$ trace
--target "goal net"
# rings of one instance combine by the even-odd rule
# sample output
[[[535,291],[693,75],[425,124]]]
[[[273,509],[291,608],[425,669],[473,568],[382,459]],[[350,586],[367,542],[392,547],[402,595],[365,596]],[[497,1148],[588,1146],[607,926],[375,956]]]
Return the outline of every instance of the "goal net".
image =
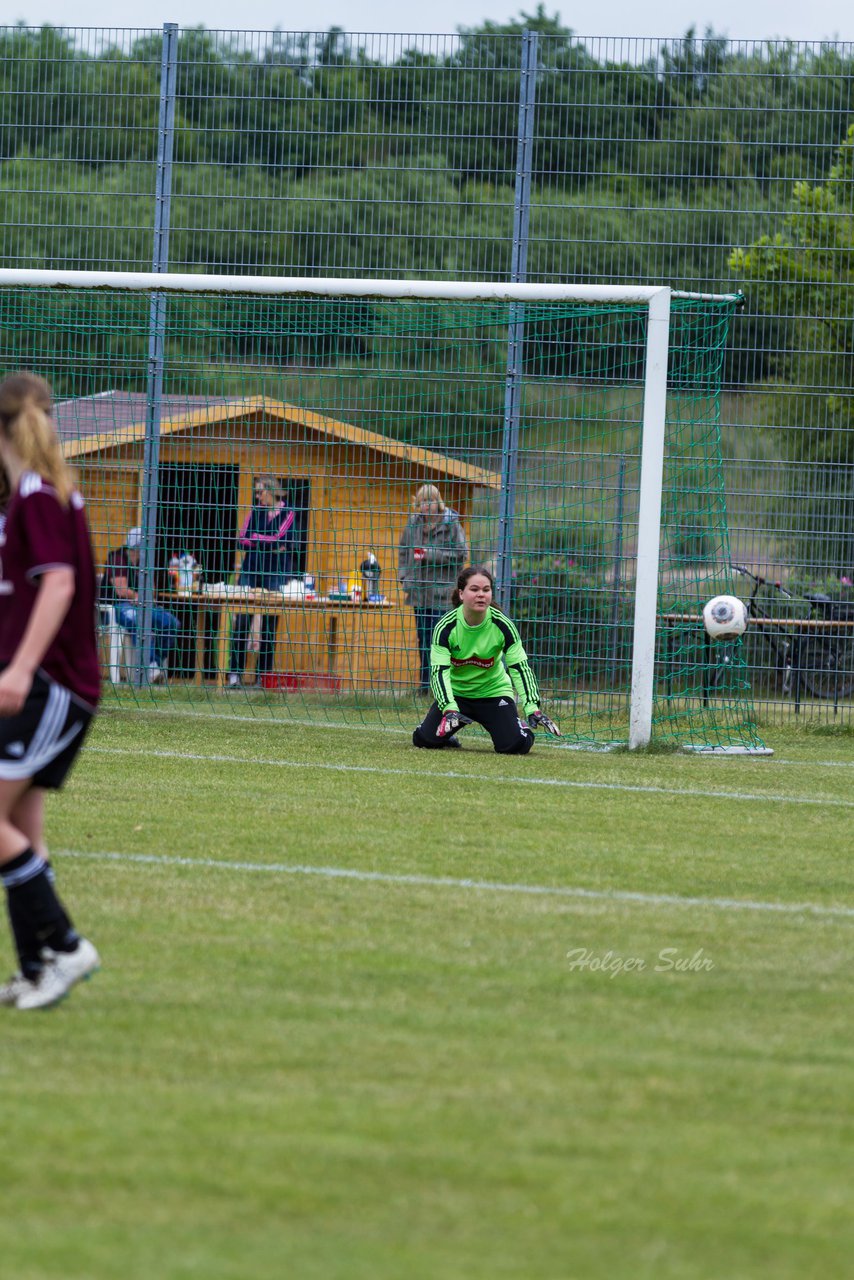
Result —
[[[706,643],[699,614],[710,595],[737,591],[730,569],[719,421],[722,358],[736,296],[679,295],[670,289],[248,278],[8,270],[0,272],[0,350],[5,369],[33,369],[54,385],[58,428],[85,497],[103,585],[101,621],[104,673],[115,701],[332,722],[414,726],[427,704],[421,686],[425,626],[447,606],[454,574],[464,562],[486,565],[497,577],[498,602],[516,621],[550,709],[572,744],[665,743],[712,749],[758,750],[747,673],[737,645],[725,654]],[[136,629],[128,627],[114,589],[117,566],[140,592]]]

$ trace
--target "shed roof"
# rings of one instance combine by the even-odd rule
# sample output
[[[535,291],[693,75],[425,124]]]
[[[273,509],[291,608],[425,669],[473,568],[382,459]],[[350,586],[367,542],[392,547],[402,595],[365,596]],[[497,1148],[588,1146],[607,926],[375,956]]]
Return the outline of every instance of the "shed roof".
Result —
[[[402,443],[386,436],[304,408],[262,396],[227,398],[171,395],[161,399],[160,437],[192,432],[195,428],[262,416],[303,428],[308,435],[366,449],[410,465],[414,475],[445,478],[488,488],[500,488],[500,474],[420,446]],[[97,453],[142,441],[145,437],[147,397],[141,394],[108,391],[91,396],[61,402],[55,405],[54,415],[66,458],[80,460]]]

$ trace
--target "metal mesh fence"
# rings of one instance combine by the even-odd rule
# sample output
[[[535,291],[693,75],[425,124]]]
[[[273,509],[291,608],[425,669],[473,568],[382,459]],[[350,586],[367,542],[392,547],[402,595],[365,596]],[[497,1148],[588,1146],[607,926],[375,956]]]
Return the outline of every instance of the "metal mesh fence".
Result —
[[[0,28],[0,265],[415,278],[666,282],[677,288],[746,292],[747,307],[730,334],[720,413],[733,555],[752,574],[781,582],[794,598],[789,613],[844,629],[854,569],[851,392],[854,44],[727,41],[722,39],[626,40],[576,37],[546,24],[534,39],[512,31],[478,31],[450,37],[302,33]],[[814,715],[840,714],[848,698],[814,696],[786,671],[793,654],[767,653],[757,639],[751,657],[758,694],[781,716],[797,704]]]

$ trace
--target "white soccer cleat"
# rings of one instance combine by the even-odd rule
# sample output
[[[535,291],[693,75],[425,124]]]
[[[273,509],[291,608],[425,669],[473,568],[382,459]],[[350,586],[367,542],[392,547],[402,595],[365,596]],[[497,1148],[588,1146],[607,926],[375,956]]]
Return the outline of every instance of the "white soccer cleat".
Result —
[[[33,984],[19,972],[11,977],[8,981],[0,985],[0,1007],[16,1007],[19,997],[32,988]]]
[[[18,996],[15,1007],[20,1010],[32,1010],[49,1008],[61,1001],[78,981],[87,979],[100,968],[100,958],[93,944],[83,937],[75,951],[51,953],[36,981],[26,983],[26,990]]]
[[[153,684],[161,682],[163,678],[163,670],[154,662],[150,662],[148,670],[148,679],[150,684]]]

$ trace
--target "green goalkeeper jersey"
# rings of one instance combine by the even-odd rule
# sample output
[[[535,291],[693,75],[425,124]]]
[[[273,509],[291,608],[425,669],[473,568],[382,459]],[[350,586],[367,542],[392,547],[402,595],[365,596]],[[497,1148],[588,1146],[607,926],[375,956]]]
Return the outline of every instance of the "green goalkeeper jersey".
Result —
[[[441,711],[458,710],[456,697],[476,699],[498,697],[516,693],[526,716],[538,707],[540,698],[538,685],[514,623],[496,607],[491,605],[482,623],[472,626],[465,622],[462,604],[442,618],[434,629],[431,648],[431,690]]]

